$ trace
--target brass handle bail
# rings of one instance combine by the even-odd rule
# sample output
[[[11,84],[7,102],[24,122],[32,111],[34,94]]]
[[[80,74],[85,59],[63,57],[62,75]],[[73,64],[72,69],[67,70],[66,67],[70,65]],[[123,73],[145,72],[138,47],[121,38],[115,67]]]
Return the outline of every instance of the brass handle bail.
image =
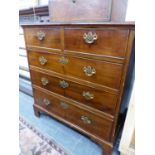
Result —
[[[84,33],[83,37],[86,43],[91,44],[95,42],[96,39],[97,41],[97,37],[98,38],[96,33],[90,32],[86,33]]]
[[[45,65],[47,63],[47,59],[45,57],[41,56],[40,58],[39,56],[39,62],[41,65]]]
[[[45,105],[46,106],[50,105],[51,104],[49,100],[46,98],[45,99],[44,97],[43,102]]]
[[[45,33],[43,31],[39,31],[39,33],[38,31],[36,35],[38,39],[38,40],[42,41],[45,37]]]
[[[93,68],[90,66],[85,66],[83,69],[84,72],[86,76],[94,76],[92,75],[96,74],[96,72],[95,68]]]
[[[41,80],[42,85],[45,86],[49,83],[48,79],[44,77],[42,77]]]

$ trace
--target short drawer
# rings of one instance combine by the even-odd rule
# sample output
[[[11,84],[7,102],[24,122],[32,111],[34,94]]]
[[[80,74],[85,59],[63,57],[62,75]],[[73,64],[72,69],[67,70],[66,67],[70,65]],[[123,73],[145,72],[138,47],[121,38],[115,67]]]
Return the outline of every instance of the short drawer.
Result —
[[[46,52],[40,52],[28,51],[28,55],[29,63],[30,66],[33,66],[48,70],[51,70],[55,72],[64,74],[63,67],[64,66],[60,63],[60,59],[62,56],[57,54],[53,54]]]
[[[122,29],[102,28],[76,28],[65,28],[64,35],[65,51],[83,52],[84,53],[102,55],[116,57],[125,57],[127,44],[128,38],[129,30]]]
[[[58,97],[40,91],[36,89],[34,89],[35,104],[37,104],[42,107],[49,111],[50,113],[58,116],[77,126],[77,127],[82,129],[89,133],[93,134],[97,136],[106,140],[109,140],[113,122],[105,117],[102,117],[87,110],[79,107],[75,105],[71,102],[62,100]]]
[[[51,91],[65,96],[83,104],[94,108],[109,114],[114,115],[118,96],[115,94],[109,93],[102,90],[99,90],[90,86],[89,87],[72,81],[56,77],[48,75],[48,74],[35,71],[31,70],[31,75],[32,83],[36,85]]]
[[[60,33],[60,29],[57,27],[52,27],[48,28],[44,27],[38,27],[36,28],[31,27],[27,28],[24,28],[25,37],[27,46],[37,46],[56,49],[61,49],[61,44]]]

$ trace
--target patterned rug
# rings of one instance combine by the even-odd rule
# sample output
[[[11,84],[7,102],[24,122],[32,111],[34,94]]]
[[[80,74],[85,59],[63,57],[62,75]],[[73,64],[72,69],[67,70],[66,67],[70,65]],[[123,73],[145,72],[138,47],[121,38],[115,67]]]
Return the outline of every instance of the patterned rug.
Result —
[[[19,137],[20,151],[20,155],[70,155],[59,146],[54,142],[46,137],[41,133],[35,129],[32,125],[30,125],[27,121],[20,117],[19,120]]]

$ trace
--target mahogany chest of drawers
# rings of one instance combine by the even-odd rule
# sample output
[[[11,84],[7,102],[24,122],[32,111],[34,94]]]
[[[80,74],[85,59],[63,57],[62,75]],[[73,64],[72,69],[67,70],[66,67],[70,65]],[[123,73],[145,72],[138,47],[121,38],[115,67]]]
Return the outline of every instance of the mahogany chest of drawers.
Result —
[[[33,92],[35,101],[34,105],[34,109],[36,116],[39,116],[40,112],[44,112],[85,134],[98,143],[103,147],[103,155],[110,155],[115,137],[119,110],[121,103],[124,85],[131,53],[134,39],[134,23],[125,23],[121,24],[117,23],[83,24],[68,24],[52,23],[54,24],[38,25],[23,25],[27,51],[29,65],[32,83],[33,85]]]

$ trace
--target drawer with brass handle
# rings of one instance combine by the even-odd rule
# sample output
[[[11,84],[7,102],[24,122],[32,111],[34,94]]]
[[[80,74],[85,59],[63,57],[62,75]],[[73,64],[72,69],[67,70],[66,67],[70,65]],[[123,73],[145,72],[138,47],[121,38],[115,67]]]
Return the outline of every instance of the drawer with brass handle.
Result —
[[[65,28],[64,35],[65,47],[64,47],[66,54],[67,52],[82,53],[87,54],[100,55],[114,57],[119,57],[121,58],[126,56],[126,49],[128,40],[129,32],[128,30],[122,29],[117,29],[113,28],[109,29],[103,28]]]
[[[79,126],[77,127],[79,128],[88,130],[86,131],[92,133],[95,135],[101,138],[106,138],[104,139],[109,140],[113,122],[112,120],[108,119],[103,116],[96,115],[93,113],[92,113],[86,109],[78,106],[68,99],[65,101],[64,101],[59,97],[61,96],[53,95],[52,93],[48,93],[48,94],[37,89],[34,89],[34,95],[37,100],[36,99],[36,104],[37,104],[42,107],[48,108],[48,110],[51,115],[53,114],[58,116],[62,118],[62,119],[72,123]],[[48,98],[52,104],[48,106],[44,105],[37,101],[43,100],[44,98]]]
[[[64,72],[63,68],[64,64],[66,64],[68,60],[64,59],[62,55],[60,54],[55,54],[51,52],[52,53],[45,52],[29,51],[28,54],[30,68],[31,66],[42,68],[40,69],[53,70],[51,71],[59,73],[64,74]],[[63,63],[60,63],[61,62]]]
[[[59,83],[61,79],[54,77],[48,75],[43,73],[32,70],[30,70],[31,74],[31,78],[33,86],[34,85],[36,85],[45,89],[53,92],[56,93],[63,95],[64,95],[64,88],[60,87]]]
[[[92,107],[96,109],[112,115],[116,114],[115,113],[115,108],[117,101],[117,99],[118,95],[101,90],[96,89],[90,86],[89,87],[75,82],[70,80],[62,79],[59,78],[51,75],[49,75],[39,72],[32,70],[31,69],[32,79],[32,83],[36,85],[46,89],[53,92],[58,93],[72,99],[77,101],[85,105]],[[40,85],[40,79],[41,77],[45,77],[48,79],[49,83],[45,86],[44,87],[41,83]]]
[[[64,67],[65,74],[68,76],[76,77],[76,78],[88,81],[94,83],[100,84],[111,88],[118,89],[120,88],[121,78],[123,70],[123,66],[122,64],[118,64],[99,60],[89,59],[77,57],[69,56],[69,55],[65,57],[69,60],[69,63],[66,65]]]
[[[35,47],[35,48],[38,47],[38,48],[42,47],[54,49],[61,49],[61,45],[60,32],[60,28],[56,27],[52,27],[52,28],[47,27],[45,28],[30,28],[32,29],[26,28],[24,30],[26,43],[27,43],[27,46],[32,48]]]

